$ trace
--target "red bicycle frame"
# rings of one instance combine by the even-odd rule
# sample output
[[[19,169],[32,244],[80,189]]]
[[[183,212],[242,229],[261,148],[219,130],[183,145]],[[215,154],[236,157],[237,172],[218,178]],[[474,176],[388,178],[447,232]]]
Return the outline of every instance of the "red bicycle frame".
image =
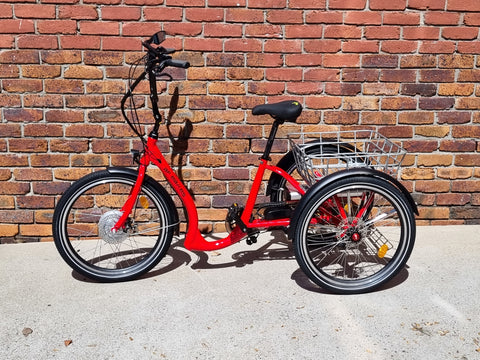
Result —
[[[157,146],[157,140],[149,136],[146,144],[144,153],[140,160],[140,165],[138,171],[138,178],[127,201],[122,208],[123,214],[112,230],[119,231],[124,225],[132,210],[135,205],[143,183],[147,167],[152,163],[160,169],[168,183],[169,183],[180,198],[187,212],[188,222],[188,228],[184,244],[185,248],[196,251],[209,251],[224,248],[233,244],[245,238],[248,234],[242,231],[239,226],[235,227],[229,235],[223,239],[212,241],[207,241],[201,234],[198,227],[198,215],[195,203],[190,193],[170,166]],[[266,170],[274,172],[285,178],[287,182],[293,186],[302,196],[306,193],[298,182],[284,170],[278,167],[270,165],[267,160],[261,158],[258,170],[255,176],[251,190],[248,196],[246,204],[241,216],[241,219],[248,229],[263,228],[269,228],[283,226],[288,226],[290,222],[290,218],[277,219],[273,220],[251,220],[253,210],[256,202],[263,177]]]

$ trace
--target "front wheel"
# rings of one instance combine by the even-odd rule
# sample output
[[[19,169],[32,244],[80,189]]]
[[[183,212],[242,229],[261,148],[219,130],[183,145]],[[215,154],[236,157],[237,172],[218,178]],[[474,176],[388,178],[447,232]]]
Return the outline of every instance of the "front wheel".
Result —
[[[123,228],[116,232],[111,231],[122,214],[122,208],[130,194],[137,178],[136,173],[132,171],[114,172],[104,170],[87,175],[76,182],[64,193],[55,209],[53,219],[53,233],[55,244],[61,256],[75,271],[89,278],[101,281],[120,281],[131,280],[150,270],[159,263],[169,248],[178,219],[178,215],[171,199],[163,187],[147,176],[143,184],[135,205]]]
[[[304,196],[309,196],[295,215],[295,228],[291,231],[296,258],[302,270],[314,283],[335,293],[347,294],[367,292],[377,288],[391,279],[403,268],[413,249],[415,238],[415,222],[412,208],[402,192],[386,180],[369,176],[357,176],[344,178],[322,188],[314,187]]]

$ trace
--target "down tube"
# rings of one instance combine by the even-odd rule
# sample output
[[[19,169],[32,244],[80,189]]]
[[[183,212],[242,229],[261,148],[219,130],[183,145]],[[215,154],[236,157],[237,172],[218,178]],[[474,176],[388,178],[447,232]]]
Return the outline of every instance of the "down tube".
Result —
[[[189,250],[196,251],[211,251],[224,248],[233,244],[243,239],[247,235],[241,231],[239,227],[235,228],[227,237],[213,241],[207,241],[201,234],[198,228],[198,215],[195,203],[188,190],[169,165],[159,150],[155,148],[154,153],[150,155],[150,161],[157,165],[164,175],[166,179],[173,188],[180,198],[187,212],[188,227],[186,237],[185,235],[184,247]]]

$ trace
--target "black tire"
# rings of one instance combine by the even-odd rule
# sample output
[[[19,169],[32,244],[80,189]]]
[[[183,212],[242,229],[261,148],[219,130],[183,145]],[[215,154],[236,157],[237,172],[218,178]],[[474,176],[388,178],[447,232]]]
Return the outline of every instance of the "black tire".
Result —
[[[136,180],[136,172],[112,172],[104,170],[89,174],[75,182],[62,196],[55,209],[53,219],[53,233],[55,245],[63,259],[77,272],[91,279],[108,282],[124,281],[131,280],[147,272],[157,265],[165,255],[170,245],[178,220],[178,215],[171,199],[165,189],[147,175],[140,194],[124,229],[114,233],[110,231],[121,214],[121,209]]]
[[[402,192],[386,180],[369,176],[356,176],[341,179],[334,183],[325,186],[313,187],[308,191],[295,213],[291,235],[298,264],[311,281],[324,288],[336,293],[349,294],[368,292],[386,283],[404,267],[414,246],[416,228],[413,212],[410,204]]]
[[[267,190],[267,195],[270,195],[270,202],[281,202],[294,200],[298,200],[299,196],[294,195],[294,190],[290,188],[285,178],[276,173],[272,173],[269,178]],[[340,158],[340,160],[347,164],[347,162],[356,161],[357,157],[349,158],[348,155],[354,153],[356,149],[351,145],[347,143],[343,144],[323,144],[319,145],[318,141],[309,142],[304,149],[306,155],[336,154],[338,153],[345,154],[344,159]],[[289,151],[279,161],[276,166],[282,169],[295,178],[300,180],[301,178],[297,171],[297,167],[293,152]],[[305,183],[305,188],[308,188]]]

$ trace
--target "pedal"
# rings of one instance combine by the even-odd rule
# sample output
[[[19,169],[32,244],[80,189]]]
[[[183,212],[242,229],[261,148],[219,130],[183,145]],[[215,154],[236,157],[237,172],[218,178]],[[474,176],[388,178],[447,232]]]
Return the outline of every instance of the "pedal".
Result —
[[[250,235],[246,241],[247,244],[250,245],[251,245],[257,242],[257,240],[258,234],[253,234],[255,235]]]

